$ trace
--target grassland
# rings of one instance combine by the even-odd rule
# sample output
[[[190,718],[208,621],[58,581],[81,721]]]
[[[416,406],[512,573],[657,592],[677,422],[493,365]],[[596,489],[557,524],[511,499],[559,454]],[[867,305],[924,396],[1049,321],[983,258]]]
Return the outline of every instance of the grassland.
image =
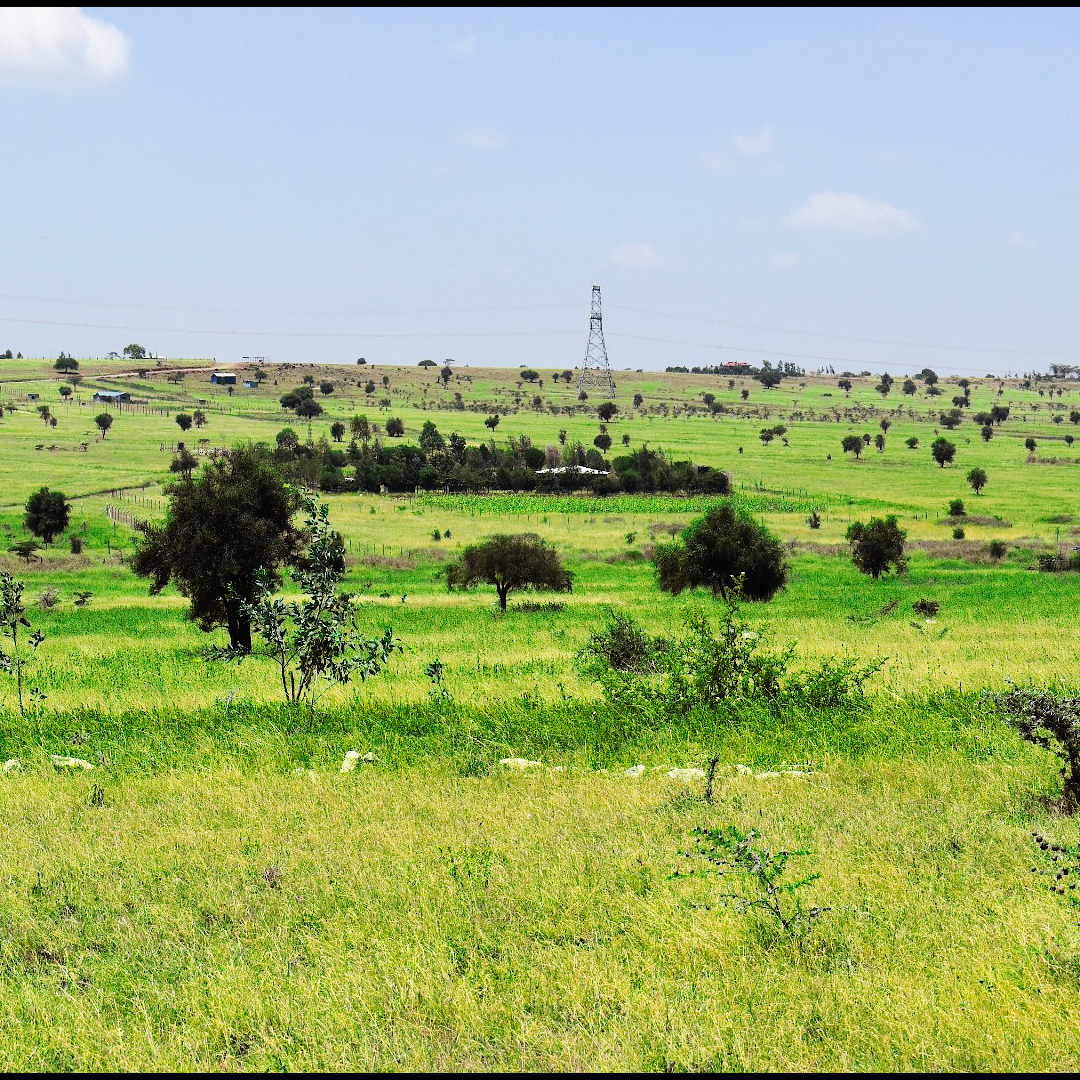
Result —
[[[734,722],[698,714],[648,724],[613,711],[573,658],[612,609],[630,612],[653,634],[673,635],[705,596],[663,597],[652,578],[648,546],[700,513],[701,504],[669,497],[328,496],[333,524],[347,539],[348,588],[363,590],[371,632],[392,626],[407,648],[378,679],[326,693],[314,718],[281,705],[268,660],[211,664],[177,594],[150,597],[130,572],[131,518],[162,515],[177,412],[203,408],[209,423],[187,433],[190,447],[272,439],[290,420],[276,402],[306,371],[271,368],[264,387],[227,394],[195,363],[179,385],[152,366],[144,379],[117,362],[86,362],[72,403],[62,402],[48,361],[5,361],[0,369],[0,530],[18,541],[25,498],[44,483],[68,494],[81,555],[59,542],[36,563],[0,554],[32,599],[53,590],[59,603],[29,613],[47,638],[29,671],[48,701],[21,718],[8,679],[0,684],[0,757],[23,763],[0,781],[6,847],[0,883],[0,1007],[17,1038],[3,1041],[0,1066],[15,1069],[1073,1069],[1080,1063],[1080,1037],[1071,1021],[1080,982],[1080,929],[1074,909],[1032,874],[1032,828],[1074,844],[1078,825],[1055,814],[1056,762],[983,715],[976,694],[1007,679],[1075,691],[1076,576],[1035,571],[1036,554],[1077,544],[1080,457],[1065,442],[1078,389],[972,379],[972,412],[1007,403],[1012,413],[987,444],[968,418],[954,433],[956,463],[938,469],[928,451],[951,395],[882,398],[864,378],[846,396],[832,377],[806,376],[768,392],[749,380],[648,372],[619,375],[612,437],[729,469],[739,498],[790,547],[791,586],[773,602],[743,609],[752,626],[796,647],[796,668],[836,656],[885,661],[862,711],[747,708]],[[310,434],[317,440],[335,419],[403,417],[409,442],[427,419],[478,442],[492,410],[503,414],[495,437],[593,441],[598,421],[562,382],[519,386],[516,371],[459,370],[444,388],[435,370],[372,367],[313,371],[338,383]],[[718,901],[718,886],[671,879],[694,825],[757,827],[773,847],[808,848],[797,868],[822,873],[808,897],[832,911],[794,940]],[[554,542],[575,574],[574,592],[553,608],[496,613],[486,593],[447,594],[441,568],[465,545],[493,532],[529,530]],[[843,535],[849,522],[895,512],[909,535],[909,574],[874,582],[852,569]],[[123,408],[103,441],[94,425],[94,387],[126,388],[146,403]],[[666,771],[716,759],[725,767],[713,801]],[[875,432],[889,419],[884,453],[842,454],[843,435]],[[758,779],[753,773],[809,759],[809,779]],[[431,699],[424,667],[438,657],[452,701]],[[51,755],[75,755],[97,765],[89,773],[57,773]],[[344,750],[373,751],[378,762],[341,775]],[[761,444],[758,429],[782,421],[788,443]],[[946,504],[959,496],[968,507],[961,541]],[[964,482],[976,464],[990,477],[979,497]],[[503,756],[544,762],[520,773],[497,766]],[[929,622],[910,610],[919,597],[942,604]],[[714,393],[731,411],[708,416],[701,393]],[[990,539],[1007,541],[1006,558],[990,559]],[[52,429],[34,411],[44,402],[58,418]]]

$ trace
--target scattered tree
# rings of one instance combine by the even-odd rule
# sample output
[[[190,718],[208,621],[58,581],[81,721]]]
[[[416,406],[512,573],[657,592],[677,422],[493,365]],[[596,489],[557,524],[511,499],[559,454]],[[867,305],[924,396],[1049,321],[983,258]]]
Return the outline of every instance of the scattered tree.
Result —
[[[909,449],[916,449],[919,444],[919,439],[913,436],[906,439],[906,444]]]
[[[493,434],[500,422],[500,417],[497,413],[488,417],[484,422],[485,426],[488,427]]]
[[[405,428],[404,421],[400,418],[391,417],[387,419],[385,426],[386,434],[390,437],[402,437],[405,433]]]
[[[193,422],[193,418],[191,414],[183,413],[178,413],[175,417],[175,422],[182,431],[187,432],[191,427]]]
[[[46,546],[50,545],[55,537],[62,534],[68,526],[71,506],[67,503],[63,493],[43,487],[30,496],[25,505],[23,524],[31,534],[42,539]]]
[[[976,467],[969,471],[966,478],[969,484],[978,496],[987,482],[987,475],[984,469]]]
[[[860,572],[868,574],[875,580],[892,567],[898,575],[906,569],[903,557],[906,533],[898,527],[896,515],[889,515],[884,519],[872,518],[869,523],[853,522],[845,534],[851,546],[853,564]]]
[[[1024,445],[1027,450],[1032,453],[1035,451],[1037,444],[1035,439],[1029,436],[1025,441]]]
[[[751,600],[769,600],[787,584],[788,570],[781,542],[767,529],[759,524],[744,510],[736,510],[729,500],[709,509],[704,516],[691,523],[676,540],[657,546],[653,559],[660,589],[676,595],[689,588],[708,587],[714,595],[726,598],[737,582],[742,581],[742,597]]]
[[[557,551],[534,533],[513,535],[498,535],[485,542],[467,547],[462,555],[461,562],[450,564],[446,572],[448,589],[452,591],[456,587],[465,590],[478,583],[488,583],[496,588],[500,609],[505,611],[509,592],[532,588],[543,591],[572,592],[572,574],[563,567]]]
[[[857,435],[848,435],[843,438],[842,443],[842,448],[844,452],[851,452],[858,460],[865,445],[863,438]]]
[[[95,424],[100,430],[102,435],[102,439],[105,439],[107,431],[110,429],[113,423],[113,418],[111,414],[104,412],[95,416]]]
[[[965,516],[965,507],[962,499],[958,498],[950,501],[948,509],[949,516],[958,517]]]
[[[341,442],[346,430],[344,423],[336,420],[331,426],[330,430],[332,438],[337,442]]]
[[[79,370],[79,362],[73,358],[62,354],[55,362],[53,366],[55,371],[62,372],[74,372]]]
[[[200,428],[206,424],[207,420],[206,414],[200,409],[195,409],[192,415],[193,421],[196,428]]]
[[[137,575],[151,578],[150,594],[159,594],[171,581],[190,602],[188,616],[206,632],[217,626],[228,627],[231,648],[251,650],[251,620],[241,605],[253,603],[256,597],[256,573],[261,570],[270,588],[278,584],[278,568],[297,559],[303,535],[292,526],[292,516],[301,503],[298,494],[286,484],[284,475],[265,447],[248,445],[211,460],[195,478],[175,482],[169,486],[170,505],[164,524],[144,522],[136,526],[143,535],[130,564]]]
[[[123,356],[130,359],[137,360],[145,359],[148,356],[146,348],[139,344],[133,343],[124,347],[123,352]]]
[[[955,455],[956,450],[956,446],[943,437],[939,437],[931,444],[931,453],[934,461],[936,461],[942,469],[946,463],[951,463]]]

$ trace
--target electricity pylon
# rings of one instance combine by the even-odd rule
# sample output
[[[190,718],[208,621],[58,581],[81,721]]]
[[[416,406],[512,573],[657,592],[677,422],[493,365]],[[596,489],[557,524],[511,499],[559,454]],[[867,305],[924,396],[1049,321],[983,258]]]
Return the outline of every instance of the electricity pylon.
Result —
[[[579,390],[599,389],[610,399],[614,397],[615,387],[604,340],[602,324],[600,285],[593,285],[592,290],[590,325],[587,347],[578,383]]]

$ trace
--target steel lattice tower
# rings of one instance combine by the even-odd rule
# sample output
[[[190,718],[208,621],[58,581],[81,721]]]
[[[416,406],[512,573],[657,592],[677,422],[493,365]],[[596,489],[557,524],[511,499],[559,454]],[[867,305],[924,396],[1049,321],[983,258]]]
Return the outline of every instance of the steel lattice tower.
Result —
[[[609,399],[614,397],[615,387],[604,340],[602,324],[600,285],[593,285],[592,290],[590,325],[587,347],[578,383],[579,390],[601,389]]]

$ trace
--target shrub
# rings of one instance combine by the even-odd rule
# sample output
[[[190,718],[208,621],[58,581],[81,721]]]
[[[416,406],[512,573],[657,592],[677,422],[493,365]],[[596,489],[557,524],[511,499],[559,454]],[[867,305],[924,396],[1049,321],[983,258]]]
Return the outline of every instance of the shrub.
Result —
[[[1004,557],[1007,553],[1007,544],[1001,540],[995,539],[990,542],[989,547],[989,554],[992,559],[998,560]]]
[[[741,582],[738,595],[751,600],[769,600],[787,584],[788,568],[780,541],[766,528],[757,524],[745,510],[736,510],[729,500],[709,510],[685,529],[678,540],[657,546],[653,557],[659,588],[676,596],[686,589],[708,587],[715,596],[726,597],[737,581]]]
[[[868,574],[875,580],[892,567],[898,575],[906,568],[903,556],[906,533],[898,527],[896,515],[889,515],[885,520],[872,518],[869,523],[855,522],[849,526],[846,535],[851,547],[853,565],[861,572]]]
[[[938,601],[921,598],[912,605],[912,609],[918,614],[928,617],[932,617],[936,616],[940,609],[940,604]]]
[[[69,539],[70,549],[71,554],[78,555],[82,553],[83,545],[83,541],[81,537],[72,535]]]
[[[952,530],[952,536],[954,540],[964,540],[966,535],[964,528],[959,525]]]
[[[960,517],[965,516],[965,509],[963,500],[958,498],[953,500],[949,503],[948,512],[949,516]]]
[[[980,700],[994,715],[1018,732],[1024,740],[1048,750],[1057,755],[1062,762],[1063,785],[1062,808],[1070,814],[1080,808],[1080,699],[1061,697],[1048,690],[1029,688],[1015,688],[1009,691],[984,693]]]
[[[577,656],[588,672],[609,670],[623,672],[653,672],[657,671],[656,654],[667,651],[668,643],[661,637],[652,638],[627,614],[612,612],[608,623],[602,631],[591,634],[588,642]]]

